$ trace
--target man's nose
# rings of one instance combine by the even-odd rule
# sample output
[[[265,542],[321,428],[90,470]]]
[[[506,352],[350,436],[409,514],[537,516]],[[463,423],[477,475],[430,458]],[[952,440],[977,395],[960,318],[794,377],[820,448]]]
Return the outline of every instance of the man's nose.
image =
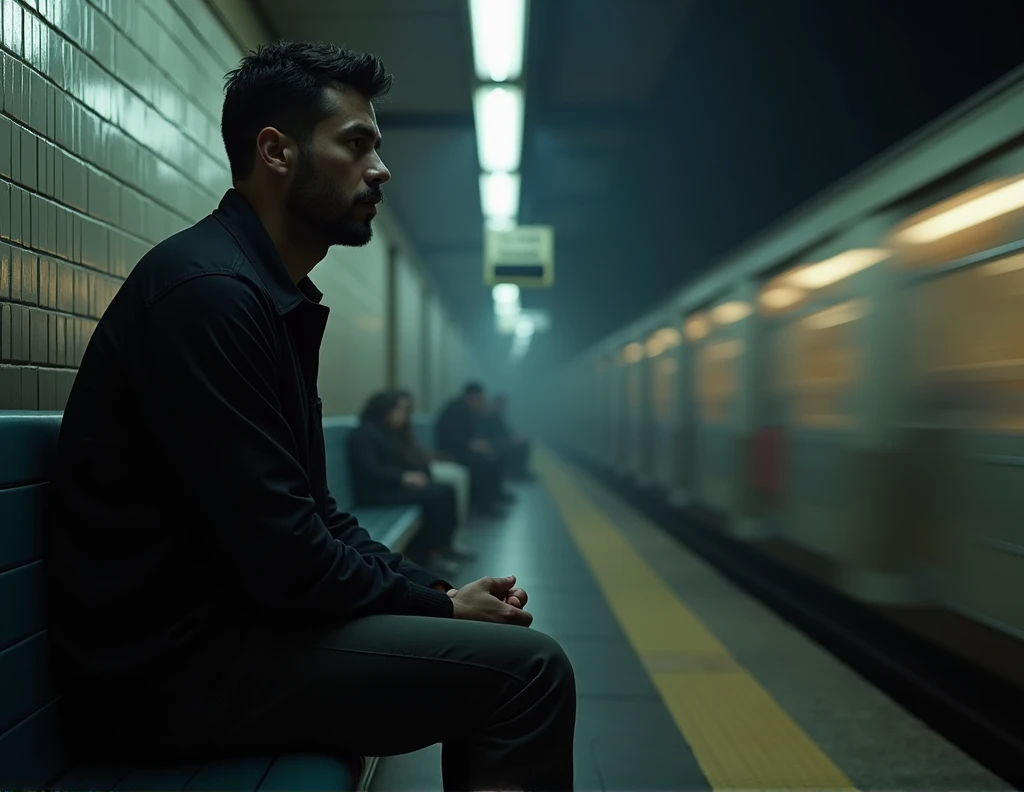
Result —
[[[375,157],[365,176],[365,180],[369,186],[379,186],[390,180],[391,176],[390,172],[379,157]]]

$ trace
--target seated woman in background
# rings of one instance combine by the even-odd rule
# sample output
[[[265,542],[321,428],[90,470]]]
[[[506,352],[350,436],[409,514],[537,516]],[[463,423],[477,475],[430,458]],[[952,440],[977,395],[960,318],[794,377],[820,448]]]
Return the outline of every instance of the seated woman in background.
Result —
[[[348,450],[353,491],[357,505],[368,506],[419,505],[423,512],[422,525],[405,552],[410,558],[444,575],[455,575],[458,570],[456,559],[459,555],[451,545],[457,519],[455,491],[450,485],[433,482],[427,464],[419,464],[409,459],[398,430],[407,420],[405,405],[397,393],[387,392],[373,395],[364,407],[359,426],[349,435]]]
[[[470,476],[469,470],[440,453],[426,451],[417,438],[413,426],[414,404],[412,395],[408,391],[400,390],[396,392],[405,405],[405,424],[398,431],[409,461],[415,464],[428,466],[433,480],[442,483],[450,484],[455,490],[458,510],[458,525],[466,526],[469,516]]]

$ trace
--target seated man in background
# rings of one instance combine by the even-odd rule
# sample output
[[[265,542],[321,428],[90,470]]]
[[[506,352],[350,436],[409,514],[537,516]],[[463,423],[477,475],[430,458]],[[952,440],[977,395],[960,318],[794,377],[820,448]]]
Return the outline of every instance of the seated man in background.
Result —
[[[499,506],[510,501],[511,497],[503,491],[502,463],[486,436],[483,420],[486,401],[483,387],[476,383],[470,383],[464,389],[462,396],[452,400],[441,412],[436,428],[436,443],[438,450],[469,469],[471,477],[470,498],[471,507],[479,513],[488,516],[502,516]]]
[[[452,486],[432,481],[428,460],[424,457],[416,458],[404,444],[401,429],[408,425],[407,402],[396,392],[377,393],[369,399],[361,415],[360,425],[348,436],[349,468],[356,506],[387,506],[417,503],[423,512],[421,526],[405,552],[410,558],[420,562],[436,573],[453,576],[458,573],[457,559],[463,555],[451,546],[457,520],[456,494]]]
[[[334,245],[365,246],[388,173],[379,155],[381,139],[373,103],[392,83],[379,58],[324,44],[278,42],[248,54],[228,78],[221,125],[234,185],[211,215],[155,246],[134,268],[104,314],[90,340],[63,417],[55,474],[56,512],[47,567],[51,616],[51,663],[58,678],[76,747],[94,755],[207,757],[251,752],[308,751],[384,756],[442,743],[444,789],[572,789],[576,695],[572,667],[556,641],[531,629],[525,594],[512,577],[481,579],[458,589],[371,539],[354,516],[340,512],[328,489],[317,370],[329,311],[308,275]]]
[[[526,438],[510,429],[507,419],[507,411],[508,399],[503,395],[496,395],[492,402],[485,420],[486,434],[497,454],[505,461],[506,469],[510,477],[523,481],[532,478],[529,470],[530,444]]]

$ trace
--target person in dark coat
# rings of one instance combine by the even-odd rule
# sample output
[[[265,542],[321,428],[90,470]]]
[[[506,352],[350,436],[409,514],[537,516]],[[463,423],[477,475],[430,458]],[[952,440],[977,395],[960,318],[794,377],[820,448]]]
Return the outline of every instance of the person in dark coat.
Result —
[[[386,93],[392,79],[378,58],[325,43],[275,42],[247,55],[228,78],[221,122],[233,185],[212,214],[158,244],[134,266],[92,333],[62,417],[47,545],[48,666],[54,673],[67,747],[98,760],[216,761],[256,753],[330,753],[332,757],[392,756],[440,744],[444,790],[573,790],[576,693],[573,666],[556,640],[529,627],[528,596],[515,577],[482,577],[459,588],[372,539],[355,516],[342,510],[330,492],[318,381],[324,338],[331,312],[309,275],[319,265],[329,272],[344,264],[326,258],[331,247],[366,245],[389,172],[382,162],[374,101]]]
[[[503,474],[501,457],[497,454],[487,437],[483,420],[486,403],[483,386],[471,382],[465,388],[461,397],[455,399],[446,406],[439,417],[436,429],[436,443],[437,449],[468,469],[471,476],[470,506],[480,514],[491,516],[501,516],[500,505],[511,501],[512,497],[504,492],[502,482]]]
[[[422,525],[407,549],[407,555],[442,573],[454,575],[457,571],[456,558],[464,556],[453,548],[452,540],[457,521],[456,495],[453,486],[432,481],[428,458],[424,455],[413,454],[403,440],[402,429],[408,424],[407,403],[398,392],[387,391],[373,395],[363,409],[359,426],[348,438],[349,467],[356,505],[368,506],[419,505],[423,512]]]

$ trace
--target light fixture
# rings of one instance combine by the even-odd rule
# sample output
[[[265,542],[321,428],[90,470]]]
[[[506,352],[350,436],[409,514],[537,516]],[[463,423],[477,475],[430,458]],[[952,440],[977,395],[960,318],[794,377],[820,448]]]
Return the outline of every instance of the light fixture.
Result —
[[[684,327],[685,337],[691,341],[698,341],[707,336],[710,332],[710,323],[704,314],[697,314],[686,320]]]
[[[650,358],[656,357],[662,354],[669,349],[678,346],[681,342],[681,336],[679,332],[673,328],[669,327],[665,327],[660,329],[652,334],[644,344],[646,355]]]
[[[851,249],[823,261],[808,265],[792,272],[786,279],[793,285],[807,289],[818,289],[835,283],[872,266],[889,257],[891,251],[880,249]]]
[[[645,353],[648,358],[653,358],[661,355],[664,351],[664,347],[659,336],[655,335],[647,340],[644,345]]]
[[[472,41],[476,74],[480,80],[498,82],[517,80],[522,74],[526,27],[526,0],[470,0],[469,6]]]
[[[946,210],[912,225],[896,235],[900,241],[911,244],[927,244],[967,229],[1013,211],[1024,208],[1024,178],[1020,178],[959,205]]]
[[[739,301],[733,301],[717,305],[711,312],[711,316],[714,322],[720,325],[727,325],[741,320],[747,317],[751,314],[752,310],[748,303]]]
[[[518,173],[495,172],[481,174],[479,178],[482,212],[485,218],[498,218],[505,221],[518,215],[520,191],[520,177]]]
[[[790,307],[800,301],[804,296],[804,291],[796,288],[780,286],[769,289],[761,295],[761,301],[763,305],[769,308],[779,310]]]
[[[509,231],[517,228],[517,220],[516,216],[489,216],[485,215],[485,227],[494,231]]]
[[[479,161],[481,169],[486,172],[501,172],[512,173],[518,171],[521,158],[524,106],[522,89],[513,85],[483,86],[477,89],[474,98],[474,109]]]
[[[533,323],[528,320],[521,320],[516,324],[515,331],[515,335],[519,338],[528,338],[534,335],[534,328]]]
[[[665,327],[658,331],[658,335],[661,337],[663,345],[667,348],[673,348],[679,346],[682,341],[682,337],[679,331],[672,327]]]
[[[636,363],[643,359],[644,355],[644,348],[640,343],[634,342],[625,346],[622,351],[622,358],[625,363],[630,364]]]
[[[521,310],[518,300],[513,302],[494,302],[494,312],[496,316],[505,318],[518,320]]]
[[[510,303],[514,304],[518,302],[520,295],[520,290],[518,285],[509,283],[502,283],[494,286],[492,290],[492,297],[495,303]]]

